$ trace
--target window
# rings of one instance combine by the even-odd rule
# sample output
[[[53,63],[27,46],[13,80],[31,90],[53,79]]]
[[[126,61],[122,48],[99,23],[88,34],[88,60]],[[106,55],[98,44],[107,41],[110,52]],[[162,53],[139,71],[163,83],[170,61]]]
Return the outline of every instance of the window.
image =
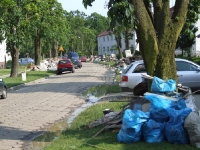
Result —
[[[134,73],[142,73],[146,72],[146,70],[144,64],[138,64],[135,68],[133,72]]]
[[[107,51],[109,51],[109,47],[107,47]]]
[[[103,42],[105,42],[105,37],[103,37]]]
[[[178,71],[197,71],[197,69],[198,67],[190,63],[182,61],[176,61],[177,72]]]
[[[109,36],[107,36],[107,41],[109,41]]]
[[[105,52],[105,47],[103,47],[103,51]]]
[[[133,65],[134,64],[130,64],[126,69],[122,70],[122,73],[125,74],[128,72]]]
[[[113,41],[113,35],[111,35],[111,41]]]

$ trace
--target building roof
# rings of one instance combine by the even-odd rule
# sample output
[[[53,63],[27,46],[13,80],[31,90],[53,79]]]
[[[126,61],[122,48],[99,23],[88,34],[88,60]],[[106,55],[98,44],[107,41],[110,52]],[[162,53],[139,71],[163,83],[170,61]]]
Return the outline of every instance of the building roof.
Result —
[[[111,31],[106,31],[108,30],[104,31],[100,34],[99,33],[98,37],[109,35],[114,33]]]

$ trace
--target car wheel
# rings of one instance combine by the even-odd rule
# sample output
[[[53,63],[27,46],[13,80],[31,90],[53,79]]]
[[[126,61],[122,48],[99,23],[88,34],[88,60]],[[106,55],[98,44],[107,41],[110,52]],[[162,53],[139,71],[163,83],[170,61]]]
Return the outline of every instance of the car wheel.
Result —
[[[72,70],[72,73],[76,72],[75,71],[74,67]]]
[[[61,74],[61,72],[59,71],[57,71],[57,75]]]
[[[6,99],[7,97],[7,90],[4,86],[1,97],[2,99]]]

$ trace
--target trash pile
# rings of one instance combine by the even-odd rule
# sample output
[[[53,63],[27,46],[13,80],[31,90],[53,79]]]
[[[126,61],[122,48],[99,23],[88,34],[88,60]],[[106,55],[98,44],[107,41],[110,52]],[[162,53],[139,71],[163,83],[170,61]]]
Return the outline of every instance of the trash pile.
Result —
[[[182,87],[178,86],[183,92],[175,92],[177,87],[175,80],[170,79],[166,81],[156,77],[153,77],[151,89],[151,93],[146,92],[143,97],[148,101],[150,105],[148,111],[144,111],[142,104],[134,102],[131,107],[125,110],[123,115],[121,128],[117,136],[117,141],[125,143],[133,143],[138,141],[143,140],[149,143],[159,143],[165,140],[173,144],[188,144],[190,143],[196,147],[200,148],[200,112],[196,108],[193,96],[190,89],[186,87]]]
[[[58,60],[52,60],[48,59],[50,60],[43,60],[39,63],[41,64],[37,66],[38,65],[35,65],[31,66],[31,71],[45,71],[50,70],[54,71],[57,70],[57,66]]]

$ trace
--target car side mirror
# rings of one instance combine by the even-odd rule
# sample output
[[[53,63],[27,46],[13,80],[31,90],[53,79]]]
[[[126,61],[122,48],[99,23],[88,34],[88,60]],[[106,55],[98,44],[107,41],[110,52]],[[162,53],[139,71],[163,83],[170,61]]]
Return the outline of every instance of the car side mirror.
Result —
[[[197,72],[200,72],[200,68],[197,68]]]

